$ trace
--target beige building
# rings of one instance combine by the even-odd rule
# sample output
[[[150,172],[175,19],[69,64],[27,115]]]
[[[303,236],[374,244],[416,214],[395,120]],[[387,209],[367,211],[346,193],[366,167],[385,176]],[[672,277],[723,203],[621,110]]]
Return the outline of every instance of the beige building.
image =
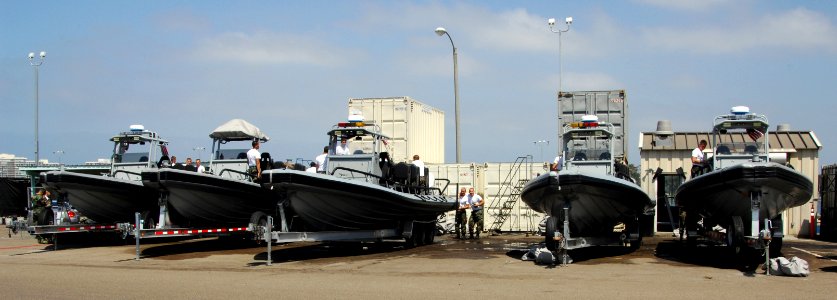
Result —
[[[670,218],[663,199],[667,199],[674,206],[674,192],[682,181],[682,177],[678,173],[678,169],[682,170],[686,180],[689,180],[691,164],[691,151],[697,147],[699,140],[706,140],[709,144],[704,151],[709,158],[713,148],[711,132],[675,132],[663,135],[652,132],[642,132],[639,137],[640,161],[640,186],[658,202],[656,218],[657,228],[654,230],[668,231]],[[814,197],[805,205],[789,209],[783,213],[785,236],[809,236],[810,212],[819,188],[818,176],[819,172],[819,151],[822,146],[813,131],[781,131],[769,133],[770,157],[771,161],[786,162],[814,182]],[[742,142],[750,138],[743,133],[729,133],[721,136],[721,143]],[[655,172],[659,167],[662,171],[659,180],[654,180]],[[670,217],[677,223],[677,216]]]

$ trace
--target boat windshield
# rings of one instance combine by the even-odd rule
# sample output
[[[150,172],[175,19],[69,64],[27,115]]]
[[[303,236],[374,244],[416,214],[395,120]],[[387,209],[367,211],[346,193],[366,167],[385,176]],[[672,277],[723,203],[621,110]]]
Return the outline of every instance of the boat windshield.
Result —
[[[150,146],[144,142],[140,143],[135,143],[121,142],[116,144],[114,156],[113,154],[114,163],[147,163],[149,160],[154,161],[156,157],[150,157]]]
[[[726,143],[719,143],[715,151],[719,155],[750,155],[762,153],[763,149],[759,145],[759,143],[753,142],[730,142]]]
[[[611,158],[609,140],[605,138],[585,137],[580,137],[568,141],[566,146],[567,156],[570,161],[604,160],[610,160]]]
[[[247,159],[247,153],[250,149],[220,149],[215,152],[215,159],[221,160],[230,159]]]

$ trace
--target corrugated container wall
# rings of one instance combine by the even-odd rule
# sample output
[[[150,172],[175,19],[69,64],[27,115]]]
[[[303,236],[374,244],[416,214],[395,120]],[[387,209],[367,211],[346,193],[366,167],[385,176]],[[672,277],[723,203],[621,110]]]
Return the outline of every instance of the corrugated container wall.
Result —
[[[435,179],[446,179],[450,182],[445,191],[445,195],[457,196],[459,187],[469,188],[473,187],[477,193],[482,195],[485,201],[484,227],[485,231],[491,226],[497,216],[498,210],[497,205],[501,204],[496,201],[503,182],[510,174],[513,169],[513,163],[485,163],[483,164],[433,164],[427,166]],[[543,219],[543,215],[532,210],[517,197],[517,202],[511,211],[509,216],[501,228],[502,231],[535,231],[539,222]],[[545,168],[542,164],[527,163],[518,170],[517,179],[522,180],[526,178],[533,178],[536,174],[544,172]],[[454,211],[447,213],[448,223],[454,223]],[[435,186],[439,188],[444,188],[444,181],[438,180]],[[515,184],[519,182],[511,182]]]
[[[558,99],[559,123],[559,128],[563,128],[563,124],[580,121],[582,116],[587,115],[596,115],[601,122],[607,122],[613,124],[616,131],[615,150],[614,157],[625,157],[627,152],[628,142],[626,134],[628,131],[628,101],[624,90],[613,90],[611,91],[584,91],[564,92],[562,97]],[[559,141],[562,133],[559,129]]]
[[[367,122],[371,121],[380,126],[383,134],[389,137],[388,145],[390,154],[395,162],[412,161],[412,156],[418,154],[424,163],[444,163],[444,112],[438,109],[420,102],[409,97],[387,97],[385,98],[349,98],[348,107],[349,114],[358,113],[362,114]]]

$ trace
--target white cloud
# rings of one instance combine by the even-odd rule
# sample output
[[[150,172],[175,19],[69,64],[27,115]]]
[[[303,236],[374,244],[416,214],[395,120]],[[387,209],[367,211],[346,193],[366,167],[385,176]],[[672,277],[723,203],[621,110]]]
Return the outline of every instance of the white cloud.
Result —
[[[197,58],[206,60],[250,64],[297,64],[327,66],[336,66],[345,64],[357,58],[357,51],[336,48],[333,44],[307,36],[284,33],[260,32],[253,33],[229,32],[202,40],[194,51]]]
[[[681,29],[661,28],[647,29],[643,30],[643,38],[649,45],[675,51],[684,51],[694,53],[720,54],[725,53],[739,53],[767,47],[801,49],[818,49],[822,48],[832,51],[837,50],[837,30],[827,17],[821,13],[802,8],[798,8],[784,13],[765,15],[755,20],[742,19],[736,24],[729,24],[700,29]]]
[[[730,3],[732,1],[726,0],[635,0],[636,2],[658,7],[676,10],[689,11],[704,11],[712,8]]]

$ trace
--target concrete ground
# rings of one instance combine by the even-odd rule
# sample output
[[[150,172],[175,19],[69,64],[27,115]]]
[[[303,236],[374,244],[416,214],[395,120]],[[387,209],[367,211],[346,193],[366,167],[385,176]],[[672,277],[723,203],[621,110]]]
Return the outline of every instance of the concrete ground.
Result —
[[[364,246],[353,244],[296,243],[273,246],[271,267],[265,264],[266,248],[244,241],[211,238],[188,240],[142,240],[142,260],[136,261],[133,242],[98,236],[61,237],[57,252],[25,235],[0,236],[0,289],[4,299],[130,299],[135,298],[204,299],[303,298],[421,299],[428,298],[487,299],[533,299],[537,297],[626,298],[685,298],[689,299],[738,298],[783,298],[832,299],[837,291],[837,243],[791,239],[785,241],[783,257],[797,256],[810,262],[811,276],[803,278],[771,276],[743,267],[739,260],[731,258],[724,247],[702,246],[687,249],[671,237],[663,235],[645,239],[641,248],[634,252],[618,247],[595,247],[570,251],[575,262],[568,266],[543,266],[519,259],[530,245],[540,242],[542,237],[513,234],[483,237],[479,240],[458,240],[440,236],[436,244],[405,250],[397,243],[368,244]]]

